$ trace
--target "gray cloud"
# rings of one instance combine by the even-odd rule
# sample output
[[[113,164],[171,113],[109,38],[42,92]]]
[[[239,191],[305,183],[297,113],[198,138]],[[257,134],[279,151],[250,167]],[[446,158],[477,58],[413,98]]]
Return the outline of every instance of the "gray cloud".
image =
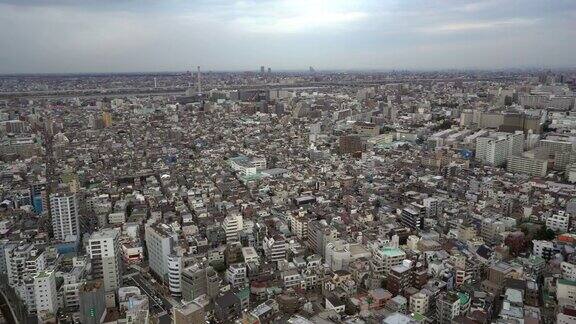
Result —
[[[320,69],[345,68],[389,69],[394,68],[479,68],[529,66],[574,66],[573,55],[576,51],[576,3],[572,1],[502,0],[496,1],[418,0],[414,1],[384,0],[249,0],[240,1],[176,0],[106,0],[102,1],[74,0],[43,1],[39,0],[0,0],[0,73],[146,71],[184,70],[197,65],[214,70],[236,70],[255,69],[261,65],[270,66],[274,69],[302,69],[312,65]]]

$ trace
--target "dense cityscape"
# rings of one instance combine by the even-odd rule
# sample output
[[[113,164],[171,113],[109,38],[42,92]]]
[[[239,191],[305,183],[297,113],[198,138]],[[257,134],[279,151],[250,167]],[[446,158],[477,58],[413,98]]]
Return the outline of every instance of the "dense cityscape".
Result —
[[[1,75],[0,80],[0,322],[13,323],[336,323],[386,323],[576,323],[576,69],[487,71],[387,72],[321,71],[310,67],[302,72],[279,72],[264,66],[249,72],[212,72],[197,67],[177,73]]]

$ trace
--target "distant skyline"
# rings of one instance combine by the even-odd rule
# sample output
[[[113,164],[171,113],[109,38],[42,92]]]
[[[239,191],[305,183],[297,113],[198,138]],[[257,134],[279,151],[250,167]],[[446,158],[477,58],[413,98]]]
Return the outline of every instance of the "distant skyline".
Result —
[[[535,68],[576,67],[576,0],[494,0],[474,1],[452,0],[278,0],[96,0],[0,0],[0,74],[23,73],[60,73],[186,71],[200,65],[204,71],[232,71],[257,70],[262,64],[274,70],[306,70],[310,65],[319,70],[401,70]]]

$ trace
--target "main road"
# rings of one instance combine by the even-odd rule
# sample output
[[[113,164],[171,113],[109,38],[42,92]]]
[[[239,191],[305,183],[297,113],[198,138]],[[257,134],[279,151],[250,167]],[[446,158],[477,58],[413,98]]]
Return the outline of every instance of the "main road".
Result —
[[[5,295],[3,290],[0,289],[0,310],[5,319],[8,324],[19,324],[11,307],[10,304],[7,303],[7,299]]]

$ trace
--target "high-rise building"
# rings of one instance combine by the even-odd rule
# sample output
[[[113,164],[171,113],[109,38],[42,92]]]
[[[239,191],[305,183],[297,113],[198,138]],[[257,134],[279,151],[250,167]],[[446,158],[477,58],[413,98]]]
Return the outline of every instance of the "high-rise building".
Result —
[[[403,293],[405,289],[409,287],[411,283],[411,275],[412,273],[410,268],[404,265],[397,265],[392,267],[391,268],[387,280],[387,290],[391,292],[394,295],[398,295]]]
[[[8,246],[5,251],[5,258],[8,280],[8,284],[15,289],[18,295],[26,305],[29,313],[34,313],[36,310],[36,300],[34,292],[34,277],[39,273],[45,270],[47,266],[45,251],[32,244],[23,244],[16,246]]]
[[[243,226],[243,216],[239,213],[231,213],[225,217],[224,222],[223,220],[222,226],[226,234],[226,243],[230,243],[239,241],[240,235],[241,230],[242,232]]]
[[[354,153],[361,152],[364,150],[364,145],[363,145],[361,137],[357,135],[348,135],[346,136],[341,136],[339,140],[339,153],[342,154],[350,154]]]
[[[508,144],[505,138],[482,137],[477,139],[476,144],[476,159],[483,163],[492,165],[497,166],[503,165],[506,161],[507,155]]]
[[[76,194],[68,192],[59,192],[52,195],[50,195],[50,206],[54,238],[57,240],[69,242],[77,241],[79,237],[79,208]]]
[[[546,227],[552,230],[560,233],[564,233],[568,232],[569,227],[570,223],[570,215],[564,211],[560,211],[546,218]]]
[[[273,262],[277,262],[285,259],[286,255],[287,248],[287,244],[286,239],[283,234],[278,233],[271,236],[264,237],[263,245],[264,253],[268,260]]]
[[[169,272],[168,263],[168,259],[173,249],[173,243],[177,241],[178,237],[177,233],[173,232],[169,226],[165,224],[154,224],[145,226],[145,237],[150,269],[163,281],[167,281]]]
[[[430,198],[427,198],[423,199],[423,205],[426,209],[426,213],[427,217],[438,217],[442,212],[442,205],[440,201],[436,198],[428,197]]]
[[[424,225],[424,215],[417,210],[412,206],[408,206],[402,210],[401,217],[401,221],[403,225],[408,227],[412,229],[422,229]]]
[[[501,233],[505,231],[505,224],[498,220],[491,218],[486,218],[482,220],[480,234],[486,243],[492,245],[499,244],[502,240]]]
[[[102,118],[103,126],[106,128],[110,127],[112,124],[112,116],[110,112],[106,111],[105,110],[102,114]]]
[[[524,134],[522,131],[518,131],[514,133],[495,132],[490,134],[487,136],[476,138],[476,159],[483,163],[498,166],[505,164],[509,157],[521,155],[524,150]]]
[[[411,295],[409,301],[409,309],[411,313],[414,313],[425,314],[428,312],[429,304],[429,296],[421,292],[418,292],[418,293]]]
[[[181,290],[181,276],[183,265],[183,261],[181,256],[174,254],[168,255],[168,278],[169,288],[171,295],[176,297],[180,297],[182,293]]]
[[[203,266],[199,264],[195,264],[188,267],[183,270],[181,276],[182,299],[186,301],[191,301],[200,296],[205,294],[211,299],[215,298],[219,293],[221,280],[216,271],[210,266]]]
[[[375,273],[379,276],[387,276],[393,266],[401,265],[407,254],[402,250],[398,248],[389,247],[385,246],[374,248],[373,252],[372,267]]]
[[[36,310],[39,317],[46,314],[56,315],[58,308],[58,300],[56,288],[55,274],[53,270],[45,270],[37,273],[34,277],[34,290]]]
[[[330,242],[337,240],[338,233],[335,229],[329,226],[325,220],[313,220],[308,223],[308,228],[307,233],[308,241],[307,239],[308,244],[312,250],[323,257],[325,256],[326,249],[326,245]]]
[[[265,73],[265,66],[261,66],[260,69],[260,74],[264,75]]]
[[[103,280],[105,292],[109,292],[114,291],[121,286],[122,273],[121,252],[119,238],[119,231],[116,229],[106,228],[93,233],[88,240],[87,252],[91,259],[93,276]]]
[[[523,132],[521,131],[516,131],[516,132],[509,134],[506,135],[506,136],[508,143],[508,156],[515,156],[520,155],[524,151],[524,147],[525,137]]]
[[[523,173],[535,176],[542,177],[546,176],[548,167],[548,159],[545,157],[537,157],[532,150],[521,155],[517,156],[513,156],[509,157],[507,167],[507,171],[514,173]]]
[[[460,299],[456,293],[452,291],[440,294],[436,300],[436,315],[437,323],[444,324],[451,324],[454,318],[460,315]]]

